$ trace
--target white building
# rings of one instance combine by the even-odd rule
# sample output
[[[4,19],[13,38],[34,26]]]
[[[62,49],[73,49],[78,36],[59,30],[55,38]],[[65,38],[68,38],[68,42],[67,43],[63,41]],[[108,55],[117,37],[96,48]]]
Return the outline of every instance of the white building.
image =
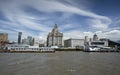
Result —
[[[58,30],[57,24],[56,23],[52,31],[52,32],[49,33],[47,37],[47,46],[63,46],[63,40],[62,42],[63,37],[63,33],[60,33]]]
[[[34,41],[34,46],[38,46],[42,47],[46,46],[45,43],[46,43],[45,40],[39,38],[35,38]]]
[[[93,40],[89,41],[89,45],[92,46],[107,47],[108,45],[108,40],[104,38],[105,39],[98,39],[98,37],[95,33],[93,36]]]
[[[79,46],[84,46],[84,39],[73,39],[71,38],[64,41],[64,46],[67,47],[72,47],[73,48]]]
[[[90,46],[96,46],[103,47],[107,47],[108,45],[108,41],[103,41],[97,40],[99,41],[92,41],[90,42]]]
[[[40,39],[39,38],[35,38],[34,41],[34,46],[39,46],[40,42]]]

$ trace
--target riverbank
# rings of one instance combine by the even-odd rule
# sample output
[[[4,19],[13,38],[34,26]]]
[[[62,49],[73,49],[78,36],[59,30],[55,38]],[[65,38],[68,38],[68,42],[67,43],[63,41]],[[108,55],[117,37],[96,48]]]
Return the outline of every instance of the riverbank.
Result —
[[[118,51],[83,51],[86,52],[120,52],[120,50],[116,50]]]
[[[120,50],[105,50],[91,51],[85,51],[82,49],[67,49],[63,48],[65,49],[58,48],[53,51],[43,51],[45,50],[41,51],[21,51],[7,50],[0,50],[0,53],[55,53],[57,51],[75,51],[88,52],[120,52]]]
[[[55,51],[10,51],[0,50],[0,53],[55,53]]]
[[[55,51],[85,51],[83,49],[77,48],[56,48]]]

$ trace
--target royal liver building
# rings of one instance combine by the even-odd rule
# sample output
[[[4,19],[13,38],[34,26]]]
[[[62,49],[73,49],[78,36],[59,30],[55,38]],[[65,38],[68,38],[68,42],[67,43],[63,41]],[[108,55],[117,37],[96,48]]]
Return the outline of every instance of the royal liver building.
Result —
[[[47,46],[62,46],[63,33],[60,33],[58,30],[57,24],[56,23],[52,31],[52,32],[49,33],[47,37]]]

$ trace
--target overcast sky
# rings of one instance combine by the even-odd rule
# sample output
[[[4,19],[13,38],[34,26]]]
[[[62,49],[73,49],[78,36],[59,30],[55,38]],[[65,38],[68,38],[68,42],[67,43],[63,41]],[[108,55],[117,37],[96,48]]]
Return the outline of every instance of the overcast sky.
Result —
[[[82,39],[86,35],[90,37],[92,37],[94,33],[98,34],[99,38],[107,38],[113,40],[120,40],[120,0],[0,0],[0,33],[8,33],[9,35],[9,40],[17,40],[18,36],[18,32],[22,32],[22,38],[24,38],[28,36],[38,37],[38,38],[46,40],[46,38],[49,32],[51,32],[52,29],[56,22],[59,28],[59,31],[63,33],[64,35],[64,39],[71,38],[78,38]]]

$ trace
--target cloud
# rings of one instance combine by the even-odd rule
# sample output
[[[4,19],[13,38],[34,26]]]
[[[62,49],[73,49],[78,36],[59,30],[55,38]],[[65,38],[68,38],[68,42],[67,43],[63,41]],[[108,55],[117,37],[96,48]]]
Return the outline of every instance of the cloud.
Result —
[[[115,30],[102,31],[98,31],[94,32],[98,35],[99,38],[105,38],[117,41],[118,40],[120,39],[119,35],[120,37],[120,30],[113,29]]]
[[[119,40],[120,39],[119,35],[120,37],[120,30],[112,30],[108,32],[103,33],[107,36],[105,37],[113,40]]]
[[[53,1],[45,0],[36,0],[38,1],[30,0],[21,1],[23,0],[19,1],[20,0],[13,0],[9,3],[7,3],[8,5],[6,7],[8,6],[7,10],[11,9],[16,10],[18,10],[22,8],[20,7],[27,6],[28,6],[36,9],[40,11],[41,13],[41,11],[44,12],[50,13],[57,12],[69,13],[76,14],[83,16],[92,17],[90,18],[104,19],[109,19],[109,18],[105,16],[99,15],[90,11],[82,9],[83,8],[80,8],[67,4],[62,3],[58,1],[52,0]],[[2,2],[1,4],[4,6]],[[5,5],[7,4],[5,3],[4,3]],[[11,11],[14,12],[16,11]]]
[[[75,38],[81,38],[80,33],[82,33],[78,30],[71,30],[73,31],[68,31],[64,32],[64,39]]]
[[[108,30],[107,32],[111,31],[109,29],[109,25],[110,25],[112,21],[109,17],[101,15],[99,15],[89,10],[85,9],[83,9],[82,4],[80,7],[76,7],[73,3],[73,5],[61,2],[58,0],[36,0],[38,1],[30,0],[10,0],[12,1],[7,0],[0,1],[0,8],[5,17],[10,21],[4,21],[0,20],[1,27],[0,30],[2,32],[7,32],[11,34],[11,33],[16,35],[13,36],[17,36],[17,34],[19,31],[23,32],[23,38],[28,36],[28,35],[37,37],[41,37],[42,39],[46,40],[46,39],[48,32],[50,32],[53,26],[49,24],[53,24],[51,23],[56,22],[55,20],[61,20],[65,22],[68,17],[70,20],[73,16],[71,15],[75,15],[90,18],[87,20],[87,24],[92,28],[97,30],[101,30],[102,31],[98,33],[101,37],[102,34],[107,35],[106,37],[108,37],[108,35],[106,33],[102,32],[104,30]],[[63,31],[65,40],[67,38],[84,38],[85,35],[87,35],[90,37],[92,37],[94,33],[92,30],[87,32],[87,30],[81,31],[80,30],[78,26],[71,22],[73,24],[67,23],[61,23],[61,25],[58,24],[59,26],[60,31]],[[38,16],[38,14],[34,14],[32,11],[26,12],[28,11],[24,11],[23,7],[31,7],[36,10],[33,11],[40,11],[37,13],[40,13]],[[54,14],[58,13],[59,12],[63,15],[59,16],[55,16]],[[115,31],[113,32],[117,33],[115,38],[118,37],[119,33],[119,31]],[[9,30],[1,29],[3,26],[7,27],[5,28]],[[41,16],[41,13],[41,12],[45,14]],[[13,40],[13,38],[15,39],[17,37],[12,37]],[[109,35],[110,38],[113,35]],[[68,1],[66,2],[72,2],[70,1],[66,0]],[[29,12],[33,13],[31,14],[29,14]],[[69,18],[70,16],[71,18]],[[58,21],[60,22],[62,21]],[[79,25],[81,25],[80,23]],[[85,27],[87,27],[86,25]],[[114,40],[114,37],[113,38]]]
[[[77,28],[77,25],[73,24],[64,24],[60,26],[59,25],[59,30],[64,32],[65,31],[70,31]]]
[[[64,40],[67,39],[71,38],[80,39],[84,39],[86,35],[87,36],[90,38],[92,38],[92,37],[94,33],[92,32],[83,32],[79,30],[70,30],[72,31],[68,31],[64,32]]]
[[[71,5],[62,3],[58,1],[52,0],[54,1],[44,0],[46,1],[41,0],[36,3],[35,3],[30,4],[32,3],[30,2],[25,5],[31,6],[29,7],[33,7],[41,12],[51,13],[58,12],[62,12],[63,14],[62,20],[63,18],[64,20],[66,16],[67,18],[72,15],[76,14],[81,16],[85,16],[91,18],[90,20],[89,18],[89,22],[91,23],[87,23],[94,28],[101,29],[107,29],[111,23],[112,20],[108,17],[107,16],[99,15],[93,12],[86,10],[85,10],[81,8],[76,7]],[[32,1],[34,0],[30,0]],[[67,14],[69,15],[66,15]]]
[[[45,26],[45,25],[40,24],[36,23],[33,21],[29,19],[21,18],[17,20],[20,24],[21,25],[24,27],[25,27],[35,30],[44,31],[42,32],[50,30],[50,28]]]
[[[100,19],[88,19],[88,21],[89,25],[96,29],[100,29],[101,30],[102,29],[103,30],[108,28],[110,23],[111,23],[111,21],[105,20],[104,21]]]
[[[27,1],[22,1],[18,2],[21,3],[23,5],[33,7],[38,10],[44,12],[50,13],[57,12],[69,13],[76,14],[83,16],[85,16],[93,18],[106,19],[110,19],[108,17],[99,15],[87,10],[84,10],[80,8],[78,8],[74,6],[72,6],[68,4],[64,4],[58,1],[53,0],[55,1],[43,0],[37,0],[39,1],[29,0],[31,1],[25,0]]]
[[[120,35],[120,30],[114,30],[110,31],[105,33],[107,35]]]
[[[87,38],[93,38],[93,35],[96,34],[98,35],[99,39],[101,38],[105,38],[110,39],[116,41],[119,39],[120,39],[119,35],[120,37],[120,30],[112,30],[104,32],[102,31],[90,32],[92,31],[87,32],[83,32],[79,30],[71,30],[73,31],[68,31],[64,33],[65,37],[64,35],[64,39],[75,38],[80,39],[84,39],[86,35],[87,36],[89,37]],[[113,37],[113,35],[114,35],[114,36]]]

